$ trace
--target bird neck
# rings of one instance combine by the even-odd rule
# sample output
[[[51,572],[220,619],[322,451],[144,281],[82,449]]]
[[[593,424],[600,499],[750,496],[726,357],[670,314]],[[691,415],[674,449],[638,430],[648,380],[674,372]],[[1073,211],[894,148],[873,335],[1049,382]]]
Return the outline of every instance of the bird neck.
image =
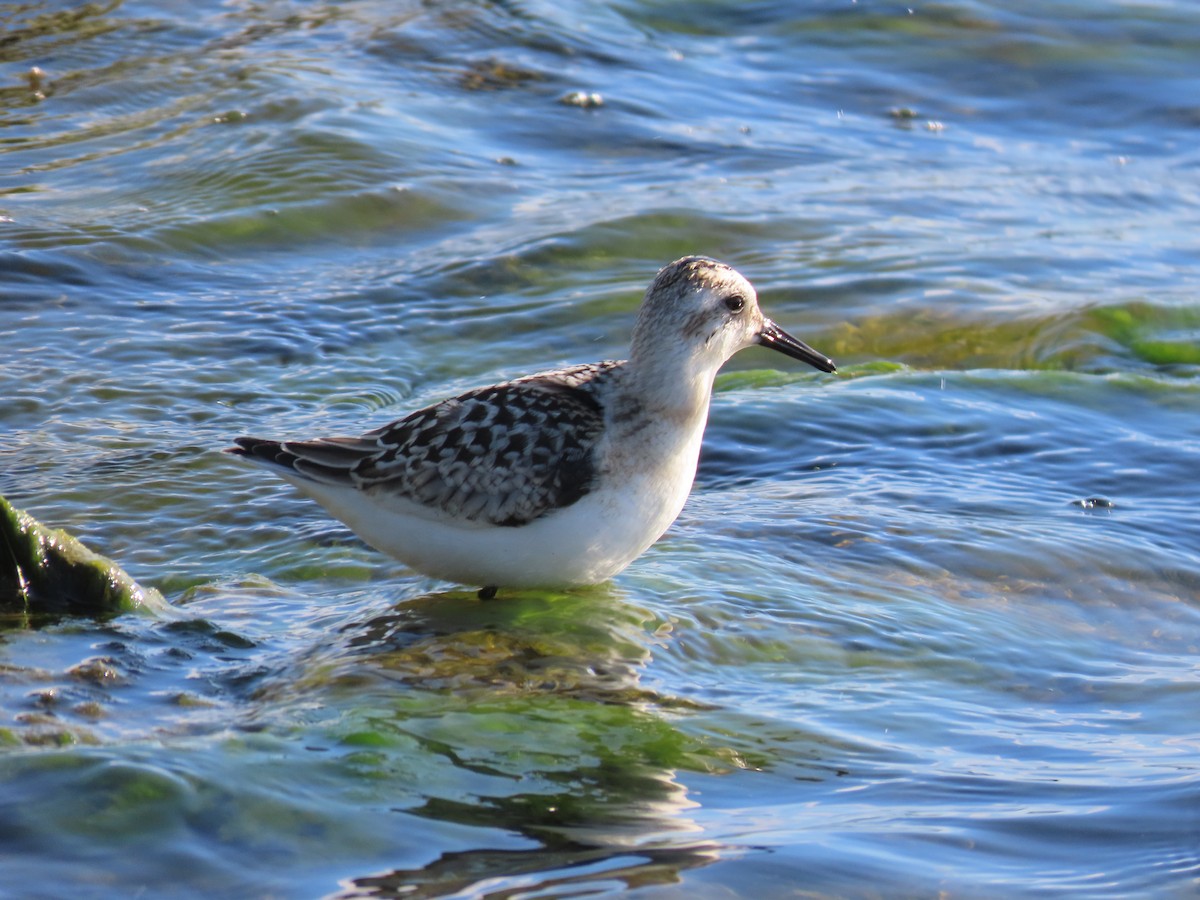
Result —
[[[694,356],[646,353],[633,355],[625,367],[622,400],[628,411],[633,412],[678,426],[706,420],[716,369]]]

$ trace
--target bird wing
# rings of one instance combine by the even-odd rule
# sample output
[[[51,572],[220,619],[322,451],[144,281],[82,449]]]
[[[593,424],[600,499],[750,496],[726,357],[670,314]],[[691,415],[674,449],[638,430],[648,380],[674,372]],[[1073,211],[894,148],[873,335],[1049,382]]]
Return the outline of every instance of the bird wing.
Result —
[[[281,465],[309,480],[359,489],[381,504],[398,497],[463,520],[507,526],[523,525],[552,510],[571,505],[590,491],[595,477],[594,449],[603,427],[603,410],[595,388],[618,364],[609,362],[544,373],[479,389],[434,404],[358,437],[335,437],[279,442],[240,437],[235,452]]]

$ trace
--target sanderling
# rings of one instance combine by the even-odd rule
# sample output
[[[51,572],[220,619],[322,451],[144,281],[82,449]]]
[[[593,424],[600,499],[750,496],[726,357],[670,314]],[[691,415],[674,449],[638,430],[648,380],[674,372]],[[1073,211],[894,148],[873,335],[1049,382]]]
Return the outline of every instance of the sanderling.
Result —
[[[497,588],[558,587],[600,583],[619,573],[659,538],[679,515],[693,483],[714,380],[721,365],[738,351],[758,343],[826,372],[835,372],[834,362],[789,334],[761,313],[753,285],[732,267],[704,257],[686,257],[663,268],[647,290],[633,330],[629,359],[573,366],[484,387],[432,405],[360,436],[277,441],[241,436],[229,453],[263,463],[324,507],[374,547],[431,577],[481,587],[481,596],[493,596]]]

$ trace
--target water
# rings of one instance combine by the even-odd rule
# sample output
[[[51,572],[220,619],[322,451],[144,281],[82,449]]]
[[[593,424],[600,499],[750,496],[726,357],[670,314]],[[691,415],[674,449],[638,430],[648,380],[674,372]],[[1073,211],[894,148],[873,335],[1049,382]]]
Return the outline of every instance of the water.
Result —
[[[628,892],[647,897],[1193,895],[1200,880],[1200,524],[1194,497],[1200,463],[1200,316],[1196,234],[1200,232],[1200,8],[1188,3],[785,2],[145,2],[0,4],[0,492],[47,523],[70,530],[173,600],[179,618],[63,619],[0,631],[0,886],[15,896],[363,896],[556,897]],[[591,591],[522,594],[489,604],[381,558],[284,486],[218,453],[236,433],[299,435],[363,429],[458,390],[561,363],[621,356],[639,294],[660,265],[693,251],[735,263],[756,283],[769,314],[839,362],[839,376],[823,377],[757,350],[741,354],[721,376],[695,492],[675,528],[617,580]],[[564,103],[574,91],[601,95],[599,107]]]

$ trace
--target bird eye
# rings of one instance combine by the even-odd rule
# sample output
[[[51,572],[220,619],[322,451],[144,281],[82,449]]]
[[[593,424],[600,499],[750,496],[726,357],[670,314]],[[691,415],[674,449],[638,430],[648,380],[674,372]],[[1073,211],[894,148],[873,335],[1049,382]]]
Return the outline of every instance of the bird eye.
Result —
[[[723,300],[725,307],[734,313],[739,312],[744,308],[745,302],[744,298],[738,295],[730,295]]]

